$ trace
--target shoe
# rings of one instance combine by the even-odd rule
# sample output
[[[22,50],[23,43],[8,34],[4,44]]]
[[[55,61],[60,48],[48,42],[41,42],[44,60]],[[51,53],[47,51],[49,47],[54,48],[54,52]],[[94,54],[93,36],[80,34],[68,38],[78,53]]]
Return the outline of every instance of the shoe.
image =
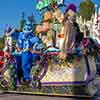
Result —
[[[23,85],[28,85],[32,82],[29,80],[24,80],[20,83]]]
[[[96,77],[100,77],[100,73],[99,75],[97,72]]]

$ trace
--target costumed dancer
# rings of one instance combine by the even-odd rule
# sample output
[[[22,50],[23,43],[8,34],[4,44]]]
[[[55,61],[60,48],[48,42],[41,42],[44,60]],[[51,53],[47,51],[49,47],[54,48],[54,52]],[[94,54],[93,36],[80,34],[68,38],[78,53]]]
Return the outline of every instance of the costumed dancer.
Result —
[[[22,68],[21,68],[21,56],[19,51],[19,48],[15,48],[15,46],[13,47],[13,41],[12,38],[10,34],[11,34],[16,31],[13,28],[11,28],[11,26],[7,26],[5,30],[5,36],[6,36],[6,39],[5,39],[5,48],[4,48],[4,54],[6,58],[8,58],[8,56],[10,56],[10,54],[15,57],[16,60],[16,65],[17,65],[16,73],[17,72],[17,79],[18,79],[18,81],[20,84],[21,78],[22,78],[22,70],[21,70]],[[4,59],[7,60],[7,59]],[[9,53],[11,53],[9,54]]]
[[[11,38],[10,34],[15,31],[13,30],[12,30],[11,26],[7,26],[5,30],[5,34],[6,38],[5,39],[5,47],[3,48],[4,56],[4,64],[8,62],[9,62],[7,66],[6,65],[7,68],[5,72],[4,71],[4,75],[7,75],[9,77],[10,83],[10,88],[14,89],[15,91],[16,87],[17,81],[16,66],[15,61],[12,56],[12,36]]]
[[[75,43],[75,40],[77,32],[74,26],[74,22],[76,21],[76,6],[74,4],[70,4],[66,10],[65,13],[64,28],[65,26],[64,31],[65,38],[64,43],[64,49],[68,50],[66,49],[72,49]]]
[[[44,38],[43,42],[45,42],[47,48],[48,47],[53,47],[53,37],[52,39],[53,31],[51,29],[51,25],[52,15],[51,11],[49,11],[45,12],[45,14],[43,16],[42,30],[42,33],[46,33],[46,38]]]
[[[36,32],[39,36],[41,33],[41,39],[49,51],[58,51],[57,47],[56,49],[54,43],[54,42],[56,38],[55,39],[54,34],[55,34],[53,29],[52,26],[53,28],[52,23],[52,18],[53,20],[51,11],[48,11],[44,13],[46,14],[43,15],[43,19],[41,25],[38,25],[36,28]]]
[[[65,12],[64,17],[63,24],[64,22],[64,28],[63,33],[64,31],[63,35],[64,33],[64,39],[63,46],[62,50],[63,50],[60,54],[60,55],[62,58],[66,58],[66,54],[69,52],[72,52],[72,49],[75,48],[75,40],[77,32],[77,30],[75,28],[74,24],[76,21],[76,6],[74,4],[70,4],[67,8]]]
[[[55,46],[59,48],[60,49],[62,49],[64,38],[64,34],[63,30],[64,32],[64,27],[63,23],[64,17],[63,12],[62,14],[59,8],[57,8],[56,3],[54,7],[53,6],[54,11],[53,16],[53,23],[52,28],[55,32],[55,34],[53,34],[53,35],[55,42],[54,41]]]
[[[10,52],[12,52],[12,37],[8,35],[13,31],[11,26],[9,25],[7,25],[4,32],[6,38],[5,39],[5,49],[10,49]]]
[[[43,46],[39,38],[35,36],[33,32],[32,31],[32,24],[31,26],[30,22],[26,22],[23,29],[23,32],[15,32],[11,33],[12,38],[15,40],[16,40],[16,42],[19,49],[20,47],[21,53],[22,51],[21,57],[22,65],[19,65],[22,67],[23,75],[23,79],[26,84],[29,83],[30,83],[31,79],[31,75],[30,74],[32,66],[32,64],[33,60],[37,60],[39,58],[39,54],[43,47]]]
[[[22,65],[21,55],[22,53],[21,48],[18,48],[18,45],[16,49],[14,46],[14,51],[12,53],[13,56],[15,57],[17,66],[17,79],[19,83],[20,85],[23,77],[23,73],[21,65]]]

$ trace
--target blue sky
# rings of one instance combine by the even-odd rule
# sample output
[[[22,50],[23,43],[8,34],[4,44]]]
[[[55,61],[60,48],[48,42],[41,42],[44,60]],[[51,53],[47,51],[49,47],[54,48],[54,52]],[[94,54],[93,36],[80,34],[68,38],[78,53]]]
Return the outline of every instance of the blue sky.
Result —
[[[19,23],[21,18],[21,13],[24,12],[25,12],[25,16],[27,17],[27,16],[31,15],[32,12],[35,16],[36,22],[37,20],[37,23],[40,18],[40,14],[38,10],[36,10],[36,5],[39,0],[0,0],[0,36],[4,35],[3,34],[4,29],[6,24],[9,24],[15,27],[19,27]],[[79,6],[80,2],[84,0],[65,0],[65,4],[74,3],[78,6]],[[93,1],[100,5],[100,0],[91,0]]]

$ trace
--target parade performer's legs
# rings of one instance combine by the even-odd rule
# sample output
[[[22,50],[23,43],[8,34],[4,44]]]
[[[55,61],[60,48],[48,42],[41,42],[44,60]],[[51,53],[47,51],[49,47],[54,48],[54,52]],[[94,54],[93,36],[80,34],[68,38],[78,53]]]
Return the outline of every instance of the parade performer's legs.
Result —
[[[23,72],[24,80],[28,82],[31,80],[30,71],[31,73],[32,61],[32,53],[28,51],[26,51],[22,53],[22,68]]]
[[[40,60],[40,54],[36,54],[34,53],[32,54],[33,60],[33,62],[36,63],[36,61]]]
[[[97,59],[97,67],[96,65],[97,69],[97,75],[100,75],[100,54],[98,54]]]
[[[23,78],[23,73],[21,65],[22,65],[21,61],[22,63],[21,59],[21,55],[22,54],[18,55],[15,56],[17,65],[17,75],[19,83],[21,83],[21,79]]]

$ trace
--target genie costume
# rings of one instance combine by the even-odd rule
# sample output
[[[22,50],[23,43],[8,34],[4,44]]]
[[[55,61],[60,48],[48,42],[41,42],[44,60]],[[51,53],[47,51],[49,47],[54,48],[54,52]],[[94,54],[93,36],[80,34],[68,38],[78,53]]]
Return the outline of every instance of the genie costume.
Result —
[[[37,60],[39,58],[39,54],[32,54],[31,50],[35,50],[40,51],[42,50],[43,46],[41,42],[38,37],[35,36],[32,31],[32,26],[28,21],[24,26],[23,32],[13,32],[11,35],[14,40],[16,40],[17,44],[17,47],[21,49],[22,53],[21,51],[21,59],[22,67],[21,65],[23,73],[23,78],[25,81],[26,82],[30,82],[31,79],[30,74],[31,69],[32,65],[32,62]],[[17,62],[19,59],[18,57]]]

